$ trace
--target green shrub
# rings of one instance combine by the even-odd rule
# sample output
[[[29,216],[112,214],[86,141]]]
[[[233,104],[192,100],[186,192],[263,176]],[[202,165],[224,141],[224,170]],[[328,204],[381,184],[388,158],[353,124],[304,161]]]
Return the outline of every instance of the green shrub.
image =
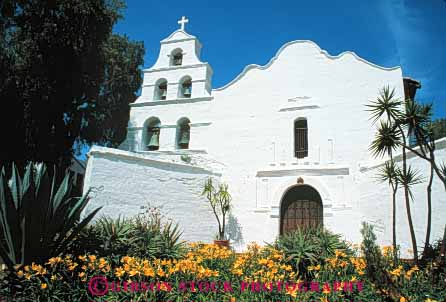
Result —
[[[133,240],[129,250],[129,254],[143,258],[179,258],[184,252],[185,242],[180,240],[181,234],[178,224],[174,224],[169,218],[164,223],[163,216],[158,208],[145,207],[145,212],[140,214],[132,221],[133,225],[133,233],[132,231]]]
[[[340,235],[334,234],[322,227],[317,227],[315,228],[299,228],[292,232],[284,234],[278,238],[272,246],[277,249],[281,250],[285,253],[286,261],[290,264],[301,274],[306,274],[308,266],[323,263],[326,259],[335,255],[336,250],[348,251],[348,247],[346,243],[340,239]]]
[[[96,209],[84,219],[80,220],[81,213],[89,200],[89,191],[82,197],[74,197],[72,192],[73,184],[73,179],[70,174],[66,174],[60,185],[56,185],[56,176],[50,177],[44,164],[29,163],[26,167],[23,178],[14,164],[12,167],[11,178],[8,182],[4,168],[0,174],[0,256],[8,267],[18,264],[29,264],[33,262],[41,262],[51,256],[55,256],[63,252],[71,242],[91,220],[100,208]]]

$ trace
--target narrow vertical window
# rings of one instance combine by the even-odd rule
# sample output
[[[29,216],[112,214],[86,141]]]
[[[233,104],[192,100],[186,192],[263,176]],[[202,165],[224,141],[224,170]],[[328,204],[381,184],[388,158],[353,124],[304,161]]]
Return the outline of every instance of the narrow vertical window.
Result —
[[[177,147],[180,149],[187,149],[189,148],[190,136],[190,120],[186,118],[183,118],[178,121],[177,143]]]
[[[294,122],[294,131],[295,153],[295,157],[298,158],[303,158],[308,156],[308,135],[307,120],[305,119],[299,119]]]

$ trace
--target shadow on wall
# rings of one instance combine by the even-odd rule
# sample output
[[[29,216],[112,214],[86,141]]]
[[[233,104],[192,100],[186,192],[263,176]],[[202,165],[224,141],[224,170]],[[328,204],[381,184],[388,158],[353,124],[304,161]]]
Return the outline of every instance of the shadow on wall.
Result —
[[[229,213],[228,219],[227,226],[226,225],[227,231],[228,239],[232,241],[233,241],[234,244],[239,245],[243,244],[242,228],[236,217],[231,214],[233,213]]]

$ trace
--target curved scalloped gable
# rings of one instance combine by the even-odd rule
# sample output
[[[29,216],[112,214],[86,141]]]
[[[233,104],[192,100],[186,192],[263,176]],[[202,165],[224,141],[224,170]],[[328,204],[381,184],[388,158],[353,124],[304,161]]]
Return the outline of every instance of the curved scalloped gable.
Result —
[[[388,71],[393,71],[397,70],[401,73],[401,67],[397,66],[388,68],[377,65],[362,58],[352,51],[345,51],[338,55],[330,55],[327,51],[320,48],[315,42],[308,40],[297,40],[286,43],[282,46],[266,65],[248,64],[239,75],[227,84],[221,87],[213,89],[213,91],[223,91],[241,80],[250,73],[258,71],[268,70],[275,67],[275,65],[285,64],[287,68],[296,64],[296,67],[301,66],[301,63],[310,64],[312,60],[308,61],[308,59],[313,59],[313,64],[326,64],[326,66],[330,66],[330,61],[336,63],[338,62],[342,64],[349,63],[355,66],[355,63],[360,63],[354,67],[361,68],[371,67],[373,69]]]

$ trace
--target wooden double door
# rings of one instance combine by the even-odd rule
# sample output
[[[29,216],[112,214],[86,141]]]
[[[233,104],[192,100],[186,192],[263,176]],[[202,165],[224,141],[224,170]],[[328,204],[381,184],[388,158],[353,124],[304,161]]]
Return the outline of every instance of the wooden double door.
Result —
[[[298,228],[309,228],[323,225],[323,208],[321,199],[319,194],[315,189],[310,186],[304,185],[298,185],[293,187],[286,192],[282,200],[281,206],[280,227],[280,233],[282,234],[290,232]]]

